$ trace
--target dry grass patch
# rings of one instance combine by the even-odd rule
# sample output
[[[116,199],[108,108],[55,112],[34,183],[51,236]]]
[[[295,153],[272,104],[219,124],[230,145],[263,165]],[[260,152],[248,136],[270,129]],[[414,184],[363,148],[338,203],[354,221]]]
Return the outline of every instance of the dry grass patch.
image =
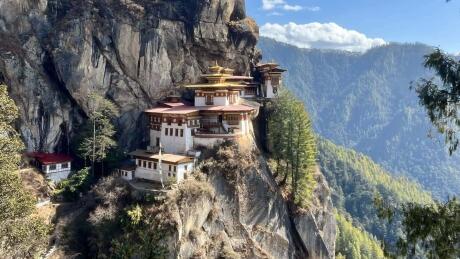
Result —
[[[45,177],[45,176],[35,169],[33,168],[28,168],[20,171],[20,175],[23,183],[24,188],[31,193],[35,197],[39,200],[45,200],[50,198],[52,194],[52,187],[49,182]]]

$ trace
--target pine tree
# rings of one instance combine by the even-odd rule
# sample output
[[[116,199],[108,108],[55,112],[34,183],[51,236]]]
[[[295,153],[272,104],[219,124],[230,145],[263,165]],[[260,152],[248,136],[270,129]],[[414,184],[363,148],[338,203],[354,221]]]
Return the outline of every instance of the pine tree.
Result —
[[[273,157],[276,162],[276,167],[275,176],[281,175],[282,179],[279,184],[283,186],[287,184],[291,192],[292,198],[297,205],[301,207],[307,207],[312,193],[315,186],[315,182],[313,177],[316,164],[316,142],[310,119],[302,102],[296,99],[288,91],[282,91],[277,99],[273,102],[271,114],[269,120],[269,141]]]
[[[27,192],[22,185],[19,173],[20,154],[24,147],[19,135],[12,125],[18,117],[18,109],[8,94],[6,86],[0,84],[0,188],[0,258],[12,257],[22,258],[40,255],[43,251],[47,244],[46,240],[48,228],[41,220],[34,217],[35,202],[31,194]]]
[[[110,101],[96,94],[90,94],[88,97],[88,108],[89,112],[88,116],[89,118],[84,125],[81,135],[79,136],[80,142],[78,149],[79,154],[82,158],[90,160],[92,163],[93,175],[94,173],[94,166],[96,162],[100,162],[102,167],[102,173],[103,171],[103,162],[107,157],[109,151],[116,147],[117,144],[114,138],[116,132],[112,120],[119,115],[118,108]]]

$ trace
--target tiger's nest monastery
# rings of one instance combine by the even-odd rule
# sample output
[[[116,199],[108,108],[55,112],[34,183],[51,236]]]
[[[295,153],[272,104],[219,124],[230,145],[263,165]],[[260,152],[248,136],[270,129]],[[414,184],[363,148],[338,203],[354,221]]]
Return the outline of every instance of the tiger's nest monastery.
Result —
[[[184,88],[194,91],[194,104],[187,103],[178,96],[169,96],[156,107],[145,111],[149,121],[150,145],[144,150],[137,150],[130,153],[135,162],[134,164],[125,166],[119,169],[120,175],[127,180],[140,179],[158,182],[180,182],[193,172],[196,158],[200,155],[196,148],[203,147],[211,147],[220,142],[248,137],[252,136],[252,120],[257,117],[260,105],[258,102],[275,97],[281,85],[281,75],[285,70],[280,69],[276,63],[260,64],[256,68],[255,77],[235,75],[233,70],[216,65],[209,68],[209,73],[202,75],[202,81],[195,84],[185,85]]]

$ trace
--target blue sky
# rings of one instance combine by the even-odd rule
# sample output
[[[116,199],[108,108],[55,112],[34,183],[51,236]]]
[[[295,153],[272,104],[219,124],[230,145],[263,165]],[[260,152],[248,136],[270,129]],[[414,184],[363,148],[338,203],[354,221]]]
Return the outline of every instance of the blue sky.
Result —
[[[249,15],[255,19],[261,28],[261,34],[292,44],[302,47],[331,48],[359,51],[363,51],[370,47],[383,44],[385,42],[419,42],[438,47],[452,53],[460,53],[460,0],[454,0],[448,3],[442,0],[304,0],[246,0],[247,11]]]

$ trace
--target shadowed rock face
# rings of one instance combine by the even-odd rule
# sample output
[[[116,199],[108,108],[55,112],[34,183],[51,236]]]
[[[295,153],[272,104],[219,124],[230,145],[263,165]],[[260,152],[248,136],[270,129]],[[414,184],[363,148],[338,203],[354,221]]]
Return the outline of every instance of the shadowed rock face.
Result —
[[[191,184],[186,181],[179,188],[168,193],[165,204],[160,207],[160,218],[172,219],[174,227],[165,238],[170,252],[170,258],[308,258],[320,259],[335,258],[336,225],[329,188],[319,168],[314,175],[318,183],[314,191],[314,197],[308,210],[294,211],[291,205],[282,195],[263,157],[258,154],[257,148],[249,150],[221,148],[210,153],[212,157],[204,160],[199,169],[204,173],[199,183]]]
[[[118,119],[120,146],[131,148],[146,141],[142,111],[184,83],[196,81],[209,65],[217,61],[222,65],[233,67],[237,72],[245,73],[258,58],[254,47],[258,38],[258,28],[254,21],[245,15],[244,0],[177,0],[173,1],[159,0],[84,0],[80,1],[66,0],[7,0],[0,2],[0,80],[8,85],[11,94],[21,109],[21,119],[18,125],[29,150],[66,151],[77,126],[85,117],[87,106],[85,98],[90,92],[97,92],[114,101],[122,112]]]

